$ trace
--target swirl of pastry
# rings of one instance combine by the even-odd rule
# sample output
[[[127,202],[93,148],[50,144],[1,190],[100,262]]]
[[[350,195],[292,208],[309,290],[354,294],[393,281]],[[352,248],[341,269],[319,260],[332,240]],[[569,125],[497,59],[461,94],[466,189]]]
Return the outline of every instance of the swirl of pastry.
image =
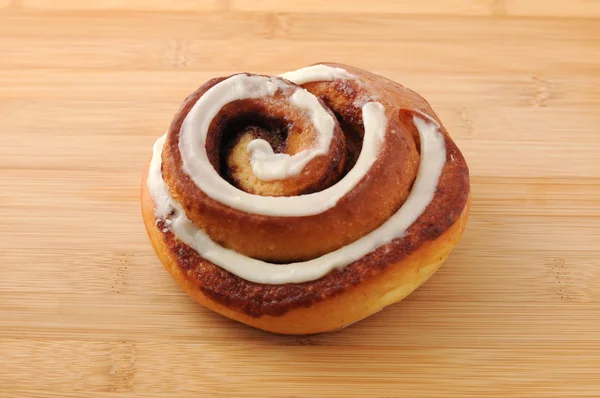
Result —
[[[428,104],[420,95],[379,75],[341,64],[318,64],[275,77],[243,73],[208,81],[186,99],[165,135],[157,140],[142,186],[142,207],[146,227],[154,248],[166,269],[190,295],[202,304],[226,316],[267,331],[299,334],[323,332],[343,327],[405,297],[434,273],[458,241],[466,224],[470,189],[467,163]]]

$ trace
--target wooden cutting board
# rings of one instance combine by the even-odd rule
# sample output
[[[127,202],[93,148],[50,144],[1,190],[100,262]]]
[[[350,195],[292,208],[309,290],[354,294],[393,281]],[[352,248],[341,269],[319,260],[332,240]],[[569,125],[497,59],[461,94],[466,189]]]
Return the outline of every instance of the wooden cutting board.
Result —
[[[600,3],[581,0],[322,1],[234,0],[0,0],[0,397],[189,397],[206,396],[421,397],[442,396],[587,397],[600,395]],[[211,313],[192,302],[174,283],[153,255],[142,224],[138,200],[141,174],[155,139],[164,132],[184,97],[209,78],[244,71],[273,74],[325,60],[347,63],[379,72],[425,95],[463,151],[471,167],[473,199],[471,217],[462,242],[436,275],[406,300],[340,332],[308,337],[286,337],[260,332]]]

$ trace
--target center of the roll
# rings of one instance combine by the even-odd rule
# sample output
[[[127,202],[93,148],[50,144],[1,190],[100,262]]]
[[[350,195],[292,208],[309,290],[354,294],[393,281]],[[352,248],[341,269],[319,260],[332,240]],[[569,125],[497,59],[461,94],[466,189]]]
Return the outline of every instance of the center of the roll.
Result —
[[[309,118],[316,133],[316,138],[309,147],[292,155],[284,153],[276,153],[268,142],[263,139],[256,139],[248,144],[247,150],[250,155],[253,173],[259,180],[267,181],[281,180],[299,175],[310,161],[317,157],[327,154],[332,141],[335,121],[331,113],[327,112],[316,97],[304,89],[298,88],[290,98],[292,106],[296,112],[302,112]]]
[[[224,128],[223,136],[221,140],[221,145],[219,171],[222,177],[234,186],[246,192],[257,194],[277,194],[276,190],[270,190],[255,177],[251,167],[250,156],[247,151],[247,146],[253,142],[263,142],[273,154],[282,154],[286,151],[289,127],[287,121],[263,117],[258,114],[249,114],[232,119]]]
[[[315,192],[325,189],[338,180],[344,169],[346,158],[346,151],[343,133],[332,112],[315,96],[301,87],[295,86],[282,80],[275,90],[262,97],[239,98],[222,105],[210,122],[204,135],[206,156],[216,172],[234,187],[251,194],[263,196],[296,196]],[[186,126],[184,122],[180,144],[185,138]],[[197,105],[209,94],[210,90],[198,100]],[[190,148],[181,146],[182,155]],[[271,80],[265,78],[265,85],[272,84]],[[190,111],[191,116],[194,112],[195,108]],[[182,158],[185,164],[185,154]]]

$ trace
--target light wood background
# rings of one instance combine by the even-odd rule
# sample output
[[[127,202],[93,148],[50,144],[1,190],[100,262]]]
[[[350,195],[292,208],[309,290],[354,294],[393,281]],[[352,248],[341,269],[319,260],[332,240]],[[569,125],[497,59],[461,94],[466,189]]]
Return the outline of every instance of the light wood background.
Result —
[[[154,397],[241,396],[480,397],[484,396],[587,397],[600,395],[600,0],[453,0],[445,1],[253,0],[0,0],[0,397]],[[465,238],[438,273],[408,299],[339,333],[307,337],[286,337],[267,334],[224,319],[196,305],[179,289],[159,264],[145,236],[138,203],[140,176],[155,139],[164,132],[182,100],[208,78],[240,71],[278,73],[320,61],[344,62],[379,72],[422,93],[432,104],[467,157],[472,173],[473,205]]]

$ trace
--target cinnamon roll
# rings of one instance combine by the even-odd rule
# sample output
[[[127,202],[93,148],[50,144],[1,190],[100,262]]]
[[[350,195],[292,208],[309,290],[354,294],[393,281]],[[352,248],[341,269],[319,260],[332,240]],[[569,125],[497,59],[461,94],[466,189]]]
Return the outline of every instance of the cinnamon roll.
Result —
[[[347,65],[329,63],[313,65],[275,77],[245,73],[213,79],[203,84],[185,100],[166,133],[155,142],[152,158],[143,176],[141,197],[144,222],[153,247],[162,264],[182,288],[199,303],[227,317],[267,331],[288,334],[310,334],[340,329],[406,297],[438,269],[461,237],[466,224],[470,199],[469,171],[465,159],[426,100],[414,92],[382,76]]]

